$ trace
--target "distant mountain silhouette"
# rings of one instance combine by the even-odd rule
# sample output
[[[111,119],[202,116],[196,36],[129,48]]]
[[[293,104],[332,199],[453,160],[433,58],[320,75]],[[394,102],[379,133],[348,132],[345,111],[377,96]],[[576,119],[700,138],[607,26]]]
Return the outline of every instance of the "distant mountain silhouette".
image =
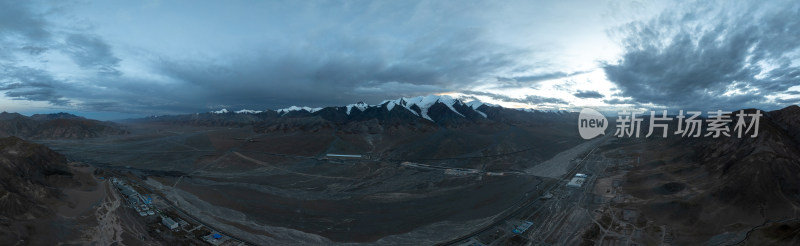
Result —
[[[29,117],[16,113],[1,112],[0,115],[0,137],[9,136],[15,136],[27,139],[79,139],[111,135],[127,134],[128,132],[119,125],[112,122],[104,122],[85,118],[66,113],[48,114],[37,114]]]

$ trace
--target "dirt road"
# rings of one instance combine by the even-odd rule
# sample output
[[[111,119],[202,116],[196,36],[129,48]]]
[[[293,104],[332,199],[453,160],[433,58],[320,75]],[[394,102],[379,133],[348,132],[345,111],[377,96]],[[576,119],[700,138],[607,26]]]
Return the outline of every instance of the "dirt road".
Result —
[[[560,178],[569,171],[571,164],[571,160],[572,160],[600,145],[613,136],[604,136],[595,139],[589,140],[572,148],[559,153],[552,158],[537,165],[525,170],[529,174],[542,177],[555,178]]]

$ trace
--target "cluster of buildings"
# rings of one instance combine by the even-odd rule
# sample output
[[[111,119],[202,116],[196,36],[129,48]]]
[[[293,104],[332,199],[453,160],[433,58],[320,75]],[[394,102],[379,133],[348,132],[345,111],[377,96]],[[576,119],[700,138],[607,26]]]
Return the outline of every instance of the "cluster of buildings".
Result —
[[[137,213],[141,216],[151,216],[155,215],[155,210],[152,204],[152,197],[143,195],[136,191],[133,187],[128,184],[123,180],[116,178],[111,179],[113,185],[117,189],[125,196],[128,206],[135,209]]]
[[[124,180],[116,178],[111,178],[110,180],[115,188],[122,194],[124,195],[126,202],[129,207],[133,208],[138,212],[140,216],[149,216],[156,215],[157,210],[153,204],[152,196],[144,195],[138,192],[129,184],[127,184]],[[174,218],[159,212],[162,225],[168,229],[174,231],[178,231],[182,229],[188,232],[192,232],[202,226],[189,230],[186,229],[189,223],[179,218]],[[205,236],[201,237],[202,240],[212,245],[232,245],[236,242],[230,237],[215,231]]]

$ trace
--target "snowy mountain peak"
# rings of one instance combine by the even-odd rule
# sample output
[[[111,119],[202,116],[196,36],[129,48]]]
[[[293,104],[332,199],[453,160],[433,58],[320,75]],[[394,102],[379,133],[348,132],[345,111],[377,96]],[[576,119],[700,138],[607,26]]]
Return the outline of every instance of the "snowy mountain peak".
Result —
[[[346,113],[345,119],[362,119],[372,117],[383,119],[390,117],[398,117],[405,119],[410,116],[404,112],[409,112],[413,115],[433,122],[440,121],[444,124],[466,120],[470,121],[476,118],[483,118],[488,119],[490,113],[492,120],[503,115],[496,110],[501,106],[476,100],[464,101],[470,99],[463,97],[457,98],[447,95],[430,95],[414,97],[403,97],[392,100],[385,100],[375,106],[360,101],[356,103],[343,106],[326,108],[332,110],[325,113],[317,113],[325,108],[317,108],[293,106],[276,110],[278,116],[283,116],[294,111],[304,111],[315,116],[330,117],[342,117],[338,114]],[[272,112],[272,110],[265,111],[244,109],[234,111],[226,109],[214,110],[209,114],[249,114],[256,118],[268,117],[272,114],[263,114],[267,112]],[[555,115],[567,115],[569,111],[557,110],[545,110],[526,108],[511,108],[509,109],[533,113],[547,113]],[[398,115],[399,112],[406,115]],[[434,110],[430,111],[432,106]]]
[[[487,118],[487,114],[477,109],[483,105],[495,106],[497,105],[488,104],[475,100],[468,103],[463,103],[460,99],[454,98],[448,95],[428,95],[408,98],[404,97],[392,100],[385,100],[376,105],[370,105],[360,101],[354,104],[345,105],[346,114],[351,115],[357,111],[364,112],[371,108],[379,108],[385,106],[387,111],[397,110],[395,108],[402,108],[416,116],[432,121],[435,121],[429,114],[429,108],[436,104],[441,103],[452,111],[459,116],[466,118],[465,113],[458,110],[457,107],[463,111],[465,106],[484,118]],[[316,108],[292,106],[292,107],[276,110],[280,116],[292,111],[299,111],[304,110],[311,113],[315,113],[323,108]],[[256,113],[261,111],[241,110],[236,113]],[[415,105],[419,110],[413,109]]]
[[[240,114],[257,114],[262,112],[264,111],[251,110],[247,109],[243,109],[241,110],[235,111],[235,113]]]
[[[282,115],[288,113],[292,111],[299,111],[303,110],[309,112],[309,113],[313,113],[318,111],[322,109],[323,108],[315,108],[305,107],[290,106],[292,107],[277,110],[277,112]]]
[[[476,110],[481,106],[485,104],[484,103],[477,100],[473,100],[475,101],[471,101],[467,103],[466,104],[466,105]]]
[[[215,111],[210,111],[211,113],[216,114],[222,114],[230,112],[227,109],[223,108],[223,109]]]
[[[453,107],[456,103],[460,104],[462,103],[458,100],[446,95],[431,95],[427,96],[422,96],[410,98],[402,98],[395,100],[397,104],[401,105],[408,109],[416,114],[411,108],[415,104],[420,110],[419,116],[432,121],[434,120],[428,115],[428,109],[432,106],[438,102],[440,102],[444,104],[450,109],[457,114],[463,117],[465,116],[459,112]]]
[[[371,106],[360,101],[359,102],[355,104],[351,104],[346,106],[347,110],[346,114],[350,115],[352,109],[355,108],[363,112],[364,111],[369,107]]]

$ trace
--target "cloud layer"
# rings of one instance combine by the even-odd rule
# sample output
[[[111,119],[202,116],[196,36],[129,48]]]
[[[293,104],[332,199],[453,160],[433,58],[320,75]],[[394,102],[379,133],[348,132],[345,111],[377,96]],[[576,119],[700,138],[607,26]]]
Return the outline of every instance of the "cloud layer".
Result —
[[[274,109],[293,105],[316,106],[342,105],[359,101],[374,103],[398,97],[453,92],[515,106],[551,108],[578,108],[582,106],[642,106],[734,109],[748,107],[775,109],[800,102],[800,68],[798,44],[800,27],[798,2],[689,2],[644,9],[638,3],[591,1],[578,3],[513,1],[503,3],[447,1],[357,2],[272,2],[228,3],[193,1],[143,2],[63,2],[54,5],[41,2],[0,0],[0,102],[37,102],[49,109],[123,113],[135,115],[190,113],[222,108]],[[621,53],[612,60],[607,60],[610,45],[617,45]]]
[[[217,50],[205,49],[212,41],[197,40],[197,46],[186,42],[174,52],[152,49],[130,48],[118,43],[120,38],[153,39],[165,38],[175,40],[194,35],[211,35],[225,30],[204,30],[180,36],[129,36],[105,38],[90,25],[73,29],[60,27],[50,21],[64,16],[43,14],[55,11],[47,6],[34,6],[27,2],[2,1],[0,16],[6,20],[0,30],[0,39],[5,48],[0,89],[9,99],[41,101],[66,108],[94,111],[120,111],[143,114],[196,112],[220,107],[277,108],[297,104],[323,106],[364,101],[372,102],[394,97],[428,94],[450,91],[493,80],[503,71],[514,67],[527,52],[487,40],[484,26],[469,23],[476,21],[470,16],[483,8],[476,3],[455,8],[432,2],[382,3],[374,2],[340,5],[305,3],[288,3],[278,6],[269,6],[276,16],[263,19],[268,26],[258,26],[235,19],[228,24],[239,33],[260,32],[267,27],[264,37],[237,39],[254,43],[243,47],[227,47]],[[204,2],[198,12],[208,14],[222,14],[214,4]],[[242,9],[243,15],[273,16]],[[161,32],[158,26],[151,26],[143,31]],[[285,14],[293,12],[305,14],[295,16]]]
[[[783,106],[783,102],[770,100],[768,96],[785,92],[800,82],[800,71],[798,67],[800,31],[800,3],[793,1],[763,3],[753,1],[740,4],[723,4],[729,2],[703,2],[681,5],[647,21],[634,22],[616,30],[615,34],[621,36],[625,50],[618,62],[605,65],[604,69],[609,79],[621,89],[621,95],[639,103],[647,103],[672,107],[706,108],[710,106],[729,109],[745,107],[775,108]]]

